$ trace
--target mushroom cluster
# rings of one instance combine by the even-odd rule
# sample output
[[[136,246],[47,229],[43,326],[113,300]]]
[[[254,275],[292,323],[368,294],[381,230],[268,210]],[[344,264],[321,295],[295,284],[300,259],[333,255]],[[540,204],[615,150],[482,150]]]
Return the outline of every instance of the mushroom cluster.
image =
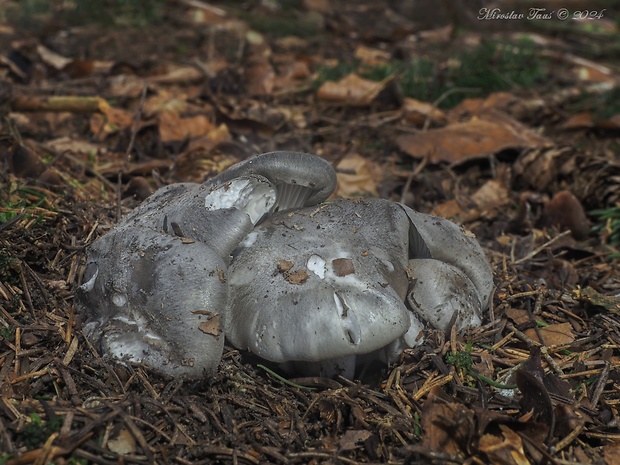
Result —
[[[225,338],[236,347],[292,369],[310,374],[354,376],[357,364],[368,360],[394,361],[404,349],[421,343],[421,330],[426,326],[445,330],[455,324],[458,331],[481,323],[482,313],[488,306],[493,286],[492,273],[482,250],[472,235],[447,220],[416,212],[401,204],[382,199],[341,199],[326,201],[336,187],[336,173],[329,164],[319,157],[298,152],[269,152],[241,162],[203,184],[183,183],[162,187],[111,230],[91,245],[78,298],[86,317],[84,333],[106,355],[155,367],[174,376],[200,378],[214,374],[220,361]]]

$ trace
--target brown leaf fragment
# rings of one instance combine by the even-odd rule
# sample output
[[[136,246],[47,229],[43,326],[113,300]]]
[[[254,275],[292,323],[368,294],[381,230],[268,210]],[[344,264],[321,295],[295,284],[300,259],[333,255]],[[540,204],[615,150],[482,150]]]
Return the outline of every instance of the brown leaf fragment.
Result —
[[[580,301],[589,303],[594,306],[602,307],[610,313],[620,314],[620,296],[608,296],[600,293],[588,285],[587,287],[582,289],[580,287],[573,292],[573,297]]]
[[[594,122],[592,112],[582,112],[571,115],[560,127],[564,129],[573,129],[590,128],[594,126]]]
[[[187,138],[191,138],[204,135],[215,129],[214,124],[204,115],[197,115],[185,118],[181,118],[178,114],[168,111],[164,111],[158,114],[158,126],[161,140],[164,142],[181,141]]]
[[[290,272],[285,273],[285,279],[290,283],[296,285],[300,285],[306,282],[309,276],[305,270],[297,270]]]
[[[207,321],[203,321],[198,325],[199,330],[206,334],[216,337],[220,335],[222,330],[221,325],[221,318],[219,313],[209,312],[210,314],[208,317]],[[197,313],[196,311],[192,313]]]
[[[337,167],[338,186],[336,194],[339,197],[349,198],[359,196],[378,196],[378,184],[383,178],[383,169],[377,164],[355,153],[350,153],[341,160]]]
[[[90,128],[92,133],[96,136],[98,140],[103,140],[109,135],[115,133],[131,126],[133,122],[133,114],[130,112],[123,109],[114,108],[106,104],[101,104],[100,109],[101,113],[96,113],[91,116],[90,121]]]
[[[349,430],[340,438],[339,443],[340,449],[341,451],[352,450],[361,447],[363,442],[369,438],[373,434],[369,431],[365,430]]]
[[[606,465],[620,465],[620,443],[613,443],[607,445],[603,447],[603,454],[604,460]]]
[[[127,428],[122,428],[118,433],[118,435],[108,441],[107,446],[109,450],[119,455],[123,455],[134,454],[137,450],[137,445],[135,440]]]
[[[363,45],[359,45],[355,51],[355,58],[359,60],[361,64],[369,66],[375,66],[384,65],[388,63],[391,57],[390,53],[384,50],[377,49],[368,47]]]
[[[436,452],[442,452],[453,456],[462,452],[462,446],[467,444],[468,436],[474,427],[474,412],[464,405],[443,399],[445,395],[440,389],[433,389],[429,395],[428,399],[423,405],[421,417],[421,425],[424,431],[422,445],[425,449]]]
[[[352,260],[348,258],[340,258],[332,260],[332,267],[335,275],[339,277],[347,276],[347,275],[355,273],[354,265]]]
[[[480,438],[479,447],[480,451],[486,454],[490,464],[497,465],[529,465],[530,463],[525,454],[523,447],[523,443],[519,435],[511,429],[504,425],[499,425],[502,434],[501,437],[491,434],[486,434]]]
[[[460,162],[471,159],[485,157],[507,149],[520,149],[541,147],[546,144],[546,140],[540,136],[516,122],[500,121],[489,121],[478,119],[472,119],[465,122],[453,124],[444,128],[430,130],[426,132],[399,136],[396,141],[402,151],[413,157],[422,159],[427,157],[431,163],[447,162],[451,163]]]
[[[440,204],[434,206],[431,215],[439,216],[448,219],[462,223],[470,222],[479,218],[481,213],[475,208],[468,208],[460,205],[457,199],[451,199]]]
[[[250,65],[246,70],[246,84],[249,95],[256,96],[270,95],[273,91],[275,83],[276,75],[274,70],[270,63],[265,61],[261,61]]]
[[[518,158],[514,165],[514,174],[521,177],[527,183],[539,191],[545,191],[548,186],[557,179],[560,170],[565,161],[573,155],[573,150],[569,148],[545,147],[530,150],[524,153]]]
[[[505,316],[512,320],[516,325],[520,325],[529,321],[530,321],[530,317],[527,311],[523,309],[511,308],[505,309]]]
[[[378,82],[362,78],[353,73],[346,76],[338,82],[327,81],[317,90],[317,96],[319,100],[342,103],[352,106],[366,106],[373,102],[380,92],[384,89],[386,82]]]
[[[278,265],[278,271],[281,273],[288,272],[293,266],[293,262],[286,260],[279,260]]]
[[[572,326],[570,323],[566,322],[567,323],[552,324],[538,329],[539,332],[544,341],[539,341],[538,334],[534,328],[528,329],[524,333],[533,340],[539,342],[543,343],[548,346],[555,345],[563,345],[572,343],[575,339]]]
[[[484,218],[493,218],[497,210],[511,203],[510,192],[510,170],[504,165],[498,166],[498,175],[496,178],[489,180],[478,189],[471,197],[476,204],[479,210]]]
[[[423,126],[428,121],[434,126],[440,126],[446,124],[446,116],[444,112],[431,104],[430,103],[417,100],[410,98],[405,98],[403,102],[402,110],[406,120],[410,121],[419,126]]]

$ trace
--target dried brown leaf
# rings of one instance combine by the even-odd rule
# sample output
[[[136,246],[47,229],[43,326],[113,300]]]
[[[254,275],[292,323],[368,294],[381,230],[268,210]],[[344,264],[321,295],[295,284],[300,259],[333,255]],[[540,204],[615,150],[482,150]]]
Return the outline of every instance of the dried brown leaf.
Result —
[[[486,434],[480,438],[479,447],[480,451],[486,454],[489,461],[492,465],[529,465],[530,463],[525,454],[522,441],[518,434],[511,429],[504,425],[499,425],[501,432],[501,436],[497,436],[492,434]]]
[[[402,108],[405,119],[412,122],[419,126],[425,125],[428,120],[433,126],[443,126],[446,122],[446,116],[444,112],[433,105],[429,103],[405,97]]]
[[[204,115],[197,115],[190,117],[182,118],[176,113],[165,111],[158,114],[158,123],[160,137],[163,142],[181,141],[187,138],[191,138],[205,135],[215,128],[214,124]]]
[[[541,336],[545,341],[539,341],[538,334],[533,328],[525,331],[525,334],[533,340],[539,342],[543,343],[546,345],[563,345],[572,343],[575,339],[572,326],[569,322],[565,323],[551,324],[550,325],[540,328],[539,329]]]
[[[200,331],[206,334],[217,337],[221,334],[222,330],[221,319],[220,314],[212,312],[206,321],[201,322],[198,327]]]
[[[532,131],[523,127],[517,123],[509,123],[505,121],[489,121],[477,119],[472,119],[466,122],[453,124],[444,128],[436,129],[421,133],[404,135],[397,138],[396,142],[402,151],[415,158],[428,158],[431,163],[447,162],[451,163],[460,162],[474,158],[485,157],[507,149],[518,149],[540,147],[546,144],[546,140]]]
[[[340,103],[352,106],[367,106],[374,100],[385,87],[386,81],[378,82],[365,79],[360,77],[353,72],[337,82],[328,81],[322,84],[317,93],[317,98],[324,101]]]
[[[384,176],[383,170],[381,166],[355,153],[349,153],[340,162],[337,167],[337,171],[338,185],[336,193],[337,196],[346,198],[369,195],[374,196],[378,196],[377,186]]]

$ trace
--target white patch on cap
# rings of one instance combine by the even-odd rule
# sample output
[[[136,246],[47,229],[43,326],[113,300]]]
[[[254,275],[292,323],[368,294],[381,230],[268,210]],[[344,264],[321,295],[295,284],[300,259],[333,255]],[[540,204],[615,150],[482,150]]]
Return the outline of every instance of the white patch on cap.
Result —
[[[326,262],[323,258],[317,255],[311,255],[308,260],[306,265],[308,269],[318,276],[320,279],[324,279],[326,267],[325,266]]]
[[[255,224],[266,214],[271,211],[275,204],[276,200],[276,192],[274,188],[270,183],[256,178],[248,177],[244,178],[237,178],[218,187],[206,195],[205,200],[205,208],[210,211],[231,208],[235,208],[248,214],[253,224]]]
[[[91,278],[85,283],[84,283],[80,286],[82,290],[86,292],[90,292],[94,288],[95,282],[98,276],[99,271],[97,266],[97,268],[95,272]]]
[[[112,302],[118,307],[124,307],[127,302],[127,298],[123,294],[115,293],[112,297]]]

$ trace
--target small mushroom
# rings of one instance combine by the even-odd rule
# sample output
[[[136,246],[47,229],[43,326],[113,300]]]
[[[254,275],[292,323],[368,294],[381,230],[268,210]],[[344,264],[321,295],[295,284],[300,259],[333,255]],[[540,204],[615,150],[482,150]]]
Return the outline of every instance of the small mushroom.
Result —
[[[381,199],[355,200],[340,199],[320,206],[273,214],[254,229],[252,242],[244,241],[234,252],[229,271],[230,292],[224,325],[227,338],[236,347],[249,350],[265,359],[312,374],[353,376],[357,360],[394,361],[405,348],[419,344],[424,323],[444,330],[454,318],[460,329],[480,322],[482,309],[488,305],[490,270],[478,243],[448,221],[418,214],[399,204]],[[287,278],[292,272],[303,273],[307,278],[301,282]],[[440,247],[449,248],[454,253],[448,258]],[[479,265],[485,268],[478,277],[474,268]],[[485,294],[481,297],[475,282],[479,284]],[[467,263],[472,257],[481,263]]]

